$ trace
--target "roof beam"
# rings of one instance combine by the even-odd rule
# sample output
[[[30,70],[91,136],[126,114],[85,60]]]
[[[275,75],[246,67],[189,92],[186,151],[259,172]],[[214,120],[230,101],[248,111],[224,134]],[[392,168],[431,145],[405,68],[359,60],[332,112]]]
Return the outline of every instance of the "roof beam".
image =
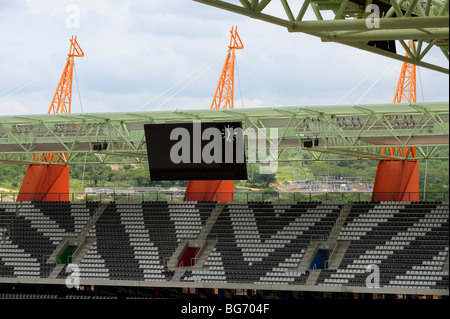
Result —
[[[339,19],[337,20],[300,21],[291,22],[291,25],[288,29],[289,32],[318,32],[329,31],[333,32],[338,31],[370,31],[372,30],[367,28],[366,20],[362,19]],[[410,30],[418,30],[428,28],[448,28],[448,17],[403,17],[399,18],[380,18],[380,28],[375,28],[371,31],[381,30],[399,30],[403,29]],[[404,31],[403,35],[407,38],[408,34]]]
[[[437,28],[423,28],[416,30],[406,29],[386,30],[368,31],[367,29],[358,33],[350,32],[337,32],[331,35],[322,38],[323,42],[331,41],[336,42],[351,42],[362,41],[366,42],[371,41],[400,40],[407,38],[418,40],[430,40],[449,39],[449,29]]]
[[[322,149],[314,149],[312,153],[316,160],[323,160],[320,151],[332,154],[342,154],[359,159],[371,157],[380,159],[378,152],[381,147],[396,146],[416,146],[421,145],[441,147],[448,147],[449,108],[447,102],[435,102],[433,103],[406,103],[396,104],[394,109],[392,104],[366,105],[342,105],[324,106],[230,109],[215,112],[200,110],[143,112],[135,113],[67,114],[62,117],[54,115],[25,115],[21,117],[0,116],[0,160],[16,160],[24,163],[39,147],[39,152],[63,152],[69,154],[69,163],[81,160],[71,154],[90,152],[94,154],[113,154],[127,157],[126,161],[135,163],[137,159],[146,160],[144,125],[151,119],[155,122],[190,122],[194,120],[209,121],[242,121],[244,128],[254,127],[258,133],[263,134],[263,128],[278,128],[278,150],[299,148],[303,138],[320,138]],[[400,126],[395,126],[393,117],[415,119],[415,126],[406,125],[402,122]],[[108,143],[108,149],[96,151],[92,150],[92,143],[103,142]],[[70,133],[65,132],[53,127],[56,123],[71,124]],[[102,118],[106,124],[102,125],[91,125],[87,122],[92,118]],[[27,127],[38,122],[42,124],[25,131],[15,128],[23,126]],[[105,162],[110,158],[98,158]]]
[[[373,2],[360,2],[349,0],[334,0],[333,3],[314,0],[304,0],[296,17],[287,0],[281,0],[279,5],[284,13],[283,18],[261,12],[271,1],[256,1],[240,0],[241,6],[229,2],[232,0],[192,0],[194,1],[243,15],[251,18],[260,20],[286,28],[290,32],[300,32],[318,37],[324,42],[334,42],[338,43],[397,60],[410,63],[439,72],[449,74],[448,65],[440,66],[433,61],[427,62],[421,61],[432,47],[439,47],[448,60],[449,43],[448,0],[438,5],[439,12],[436,11],[436,7],[431,8],[431,2],[438,4],[437,0],[427,1],[425,10],[418,0],[400,0],[382,1],[385,6],[391,6],[385,14],[377,18],[377,27],[368,27],[367,22],[368,15],[363,5]],[[403,54],[399,54],[373,47],[366,43],[373,41],[407,41],[412,39],[429,43],[426,49],[412,58],[405,58]],[[304,16],[308,8],[313,9],[316,20],[304,21]],[[335,19],[325,19],[320,10],[331,10],[335,12]]]

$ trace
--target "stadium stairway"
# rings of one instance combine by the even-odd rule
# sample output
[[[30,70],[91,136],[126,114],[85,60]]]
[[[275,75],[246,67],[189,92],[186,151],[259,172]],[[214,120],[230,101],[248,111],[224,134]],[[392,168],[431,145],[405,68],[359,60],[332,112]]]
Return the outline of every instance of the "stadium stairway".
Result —
[[[345,223],[353,204],[349,203],[344,205],[330,233],[330,234],[326,240],[312,241],[308,246],[305,252],[304,256],[302,260],[299,264],[298,269],[304,271],[309,270],[310,265],[317,252],[321,247],[325,247],[332,250],[328,260],[328,267],[332,269],[336,269],[339,265],[343,258],[347,249],[349,246],[349,242],[343,241],[338,241],[337,238],[341,230]],[[321,272],[317,270],[319,273]]]
[[[449,257],[450,255],[448,254],[447,254],[443,267],[443,271],[445,272],[449,272]]]
[[[168,270],[177,270],[179,262],[186,250],[190,247],[200,248],[196,255],[195,259],[195,268],[201,268],[209,255],[216,244],[216,240],[207,239],[207,235],[220,215],[223,209],[227,205],[222,203],[218,203],[211,213],[196,240],[182,240],[179,244],[172,256],[167,263]],[[178,275],[176,271],[175,276]]]
[[[199,240],[206,240],[207,236],[211,229],[223,210],[226,205],[227,204],[222,203],[218,203],[214,210],[212,212],[201,232],[198,237]]]
[[[108,204],[102,203],[101,202],[98,208],[94,213],[92,217],[88,223],[84,228],[79,235],[77,239],[78,241],[83,240],[84,240],[95,224],[99,218],[108,206]]]
[[[309,269],[311,262],[317,250],[317,248],[318,242],[314,241],[316,242],[311,242],[306,250],[300,263],[299,262],[298,270],[302,270],[305,271]]]
[[[206,261],[207,258],[210,254],[214,248],[217,243],[217,240],[207,239],[207,236],[226,205],[227,204],[222,203],[218,203],[212,212],[205,224],[202,230],[198,236],[196,242],[188,241],[188,247],[200,247],[195,259],[195,264],[191,267],[194,269],[201,269]],[[179,258],[183,255],[174,254],[174,257]]]
[[[337,269],[341,263],[349,246],[350,246],[350,242],[346,241],[340,241],[336,243],[336,247],[335,247],[329,260],[329,269]]]
[[[311,270],[309,271],[309,275],[305,283],[305,286],[314,286],[316,282],[320,275],[321,271],[322,270],[315,269],[317,270]]]
[[[78,264],[86,254],[95,242],[95,238],[89,238],[87,237],[89,233],[92,229],[98,219],[104,211],[108,205],[103,203],[100,203],[98,208],[94,212],[88,223],[87,223],[83,229],[76,238],[70,238],[65,240],[61,242],[50,257],[48,258],[47,263],[51,264],[56,262],[58,256],[69,246],[77,246],[77,248],[72,255],[71,259],[73,264]],[[49,275],[48,279],[56,279],[65,266],[65,264],[57,264],[54,268]]]
[[[333,228],[327,241],[330,243],[335,243],[340,232],[345,223],[350,212],[354,204],[350,203],[345,203],[347,204],[344,204],[343,208],[338,218],[334,227]]]
[[[347,250],[350,245],[350,241],[338,241],[337,238],[343,227],[352,208],[353,204],[352,203],[344,204],[343,210],[339,216],[335,226],[332,231],[328,239],[328,244],[333,244],[334,248],[332,253],[329,259],[329,263],[328,265],[330,269],[337,269],[341,262],[344,257]]]
[[[95,239],[93,238],[80,238],[81,242],[81,244],[77,245],[78,247],[72,255],[71,259],[73,264],[78,264],[86,254],[94,243],[95,243]],[[58,275],[61,271],[66,265],[67,264],[57,264],[50,274],[48,278],[51,279],[56,279]],[[65,247],[69,246],[66,243]],[[76,242],[74,242],[74,246]]]
[[[68,238],[60,242],[60,243],[49,257],[47,260],[47,263],[56,263],[57,259],[66,248],[71,245],[76,246],[83,246],[87,236],[98,219],[107,207],[107,204],[100,203],[99,207],[94,211],[93,215],[76,238]],[[76,257],[75,253],[72,257]]]

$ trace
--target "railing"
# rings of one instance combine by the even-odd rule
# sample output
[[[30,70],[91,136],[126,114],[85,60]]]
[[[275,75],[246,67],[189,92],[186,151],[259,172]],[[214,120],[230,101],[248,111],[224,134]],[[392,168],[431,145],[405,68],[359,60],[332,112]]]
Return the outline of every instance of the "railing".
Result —
[[[76,258],[81,250],[83,249],[86,242],[86,238],[87,237],[83,238],[83,239],[80,244],[79,244],[75,242],[75,243],[78,247],[68,256],[67,261],[68,263],[72,263],[74,258]]]
[[[21,193],[22,198],[26,198],[26,201],[43,201],[56,202],[69,200],[73,202],[80,201],[104,201],[127,202],[160,201],[180,202],[185,201],[209,201],[232,202],[262,202],[266,201],[277,202],[310,202],[312,201],[350,203],[351,202],[372,201],[372,195],[375,201],[403,201],[407,202],[416,201],[435,201],[448,202],[449,198],[449,192],[425,192],[411,193],[379,192],[377,193],[367,192],[260,192],[210,193],[187,193],[182,192],[164,193],[152,192],[150,193],[136,193],[132,194],[114,193],[61,193],[41,194],[35,193],[25,194]],[[17,201],[18,193],[10,192],[0,193],[0,202],[13,202]]]

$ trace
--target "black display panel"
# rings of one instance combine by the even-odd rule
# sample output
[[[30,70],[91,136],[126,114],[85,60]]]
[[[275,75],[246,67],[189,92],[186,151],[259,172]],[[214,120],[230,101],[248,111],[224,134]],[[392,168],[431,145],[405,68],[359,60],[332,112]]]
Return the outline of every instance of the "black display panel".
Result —
[[[241,122],[205,122],[195,121],[190,123],[144,124],[150,173],[150,179],[155,181],[164,180],[243,180],[247,179],[247,173],[243,130]]]

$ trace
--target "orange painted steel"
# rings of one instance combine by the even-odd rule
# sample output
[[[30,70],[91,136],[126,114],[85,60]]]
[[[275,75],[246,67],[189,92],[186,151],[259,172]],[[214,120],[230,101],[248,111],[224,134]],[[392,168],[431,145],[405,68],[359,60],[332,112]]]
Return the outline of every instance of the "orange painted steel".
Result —
[[[389,147],[382,149],[382,154],[387,153],[392,156],[398,156],[405,160],[387,160],[379,161],[376,174],[372,196],[372,201],[419,201],[420,198],[419,193],[420,189],[419,184],[419,164],[416,158],[416,147]],[[416,65],[404,61],[399,78],[393,103],[412,103],[416,102],[417,95],[416,80]],[[412,160],[407,159],[410,154]],[[408,46],[411,48],[411,41]],[[408,53],[405,54],[408,58]]]
[[[402,202],[419,201],[419,164],[417,160],[385,160],[378,163],[377,171],[372,196],[372,201],[389,201]]]
[[[195,181],[189,181],[185,194],[184,200],[189,201],[216,201],[222,203],[230,202],[234,200],[234,180],[197,180]]]
[[[72,87],[73,80],[74,58],[77,57],[83,57],[84,53],[79,45],[77,41],[77,37],[72,36],[70,40],[70,47],[67,60],[59,82],[49,108],[47,114],[71,114]],[[67,153],[50,153],[48,154],[45,153],[41,154],[34,154],[31,161],[35,161],[49,163],[65,163],[67,159]]]
[[[35,153],[31,160],[40,164],[33,164],[28,167],[18,196],[17,201],[69,201],[69,167],[66,163],[67,159],[67,153]],[[68,57],[62,74],[47,114],[66,114],[71,113],[71,104],[74,61],[74,57],[83,57],[84,53],[79,45],[77,41],[77,37],[72,36],[70,40],[70,47]]]
[[[17,200],[18,202],[27,201],[69,201],[69,169],[68,165],[56,165],[52,164],[48,165],[38,164],[33,164],[28,166],[25,176],[23,180]]]
[[[394,156],[398,156],[402,157],[406,159],[409,156],[407,155],[411,155],[412,158],[416,158],[416,148],[414,147],[398,147],[396,148],[392,147],[387,148],[389,155]],[[383,148],[382,151],[382,155],[386,154],[386,148]]]
[[[244,47],[237,31],[237,27],[232,27],[231,32],[230,43],[228,47],[229,49],[225,61],[213,99],[210,109],[234,109],[234,80],[235,58],[235,49],[243,49]]]
[[[411,63],[403,62],[402,69],[399,78],[393,103],[407,103],[416,102],[417,96],[416,94],[417,90],[416,85],[417,81],[416,80],[416,65]],[[411,41],[407,47],[411,48]],[[408,52],[404,56],[409,57]]]
[[[401,70],[394,98],[393,103],[415,103],[417,100],[417,88],[416,69],[416,65],[410,63],[404,62]],[[393,156],[397,155],[401,157],[407,158],[408,154],[411,154],[412,158],[416,157],[416,147],[405,147],[402,152],[402,148],[388,148],[389,154]],[[385,148],[383,148],[381,153],[385,154]],[[411,41],[407,47],[411,48]],[[408,52],[404,56],[409,57]]]
[[[213,99],[210,109],[234,109],[234,79],[235,57],[235,49],[243,49],[244,47],[237,31],[237,27],[232,27],[230,41],[228,48],[229,48],[225,61]],[[225,203],[234,200],[234,180],[196,180],[194,181],[189,181],[188,184],[185,195],[185,200],[190,201],[215,201]]]
[[[72,81],[73,77],[74,57],[83,57],[84,53],[79,45],[77,41],[77,37],[72,37],[70,40],[71,43],[67,61],[50,106],[48,110],[48,114],[52,113],[57,114],[71,113]]]

